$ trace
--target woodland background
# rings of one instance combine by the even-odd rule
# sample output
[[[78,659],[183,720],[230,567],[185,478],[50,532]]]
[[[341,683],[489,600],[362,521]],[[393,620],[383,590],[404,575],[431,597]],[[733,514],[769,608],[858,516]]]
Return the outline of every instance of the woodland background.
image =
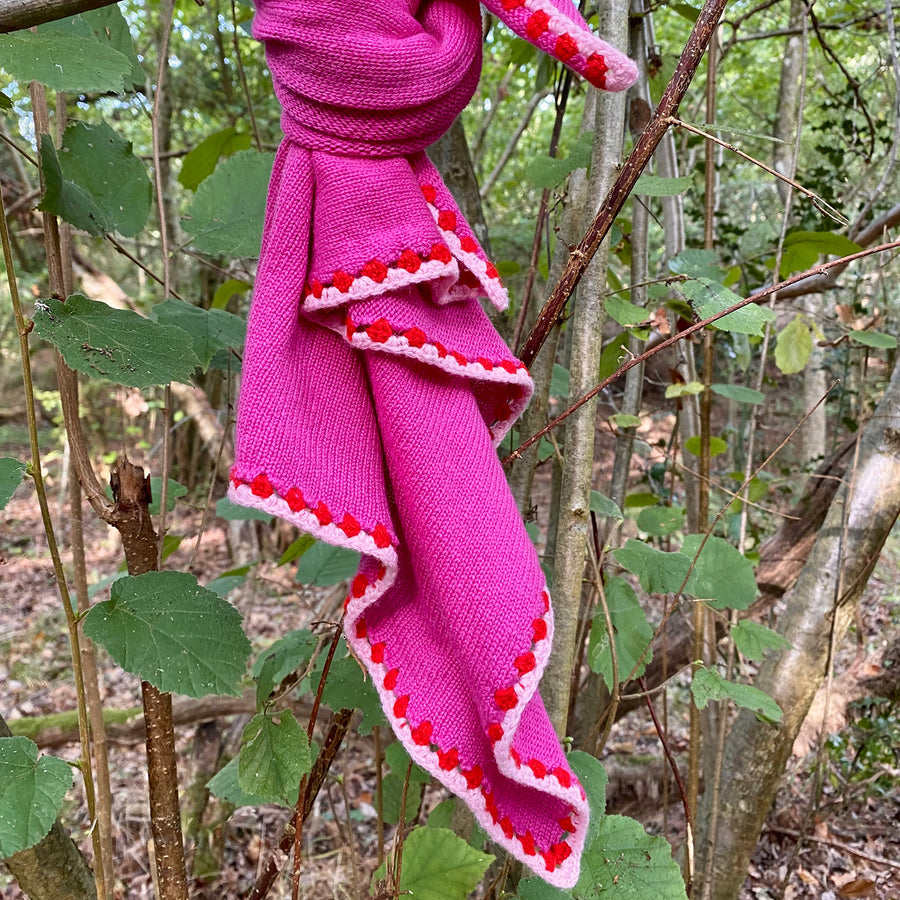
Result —
[[[715,4],[611,0],[585,10],[595,28],[638,60],[643,77],[627,95],[599,95],[486,18],[484,71],[478,95],[432,154],[509,286],[513,307],[494,324],[520,348],[633,148],[648,128],[662,139],[531,368],[539,389],[504,457],[629,361],[632,367],[509,463],[509,479],[552,583],[559,633],[542,691],[561,735],[568,735],[598,820],[580,886],[560,893],[508,864],[441,789],[407,762],[342,643],[322,676],[353,559],[222,502],[232,452],[231,433],[243,334],[279,117],[261,49],[248,34],[253,7],[242,0],[124,2],[0,38],[0,184],[8,233],[0,298],[0,717],[0,775],[0,894],[39,897],[289,897],[292,865],[275,853],[294,804],[308,800],[294,890],[312,897],[398,896],[406,889],[425,897],[684,897],[707,897],[900,897],[898,659],[900,545],[892,531],[900,506],[900,374],[897,370],[900,68],[894,6],[887,2],[730,1],[674,122],[651,118],[693,31]],[[198,604],[186,669],[203,657],[201,620],[234,636],[210,694],[163,656],[122,668],[123,648],[147,638],[130,619],[104,631],[85,615],[111,595],[123,609],[190,595]],[[3,32],[49,17],[51,3],[0,2]],[[692,325],[762,290],[757,302],[633,362]],[[888,249],[796,279],[798,272],[884,245]],[[140,744],[147,739],[172,766],[149,772]],[[73,773],[37,748],[82,766]]]

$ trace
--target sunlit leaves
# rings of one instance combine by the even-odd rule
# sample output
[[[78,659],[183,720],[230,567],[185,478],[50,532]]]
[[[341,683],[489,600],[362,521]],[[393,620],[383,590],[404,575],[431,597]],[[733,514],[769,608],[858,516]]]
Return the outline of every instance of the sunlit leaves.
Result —
[[[55,214],[76,227],[94,235],[117,232],[125,236],[134,236],[145,226],[151,205],[151,187],[145,164],[133,154],[131,142],[122,138],[105,123],[90,125],[76,123],[66,129],[58,152],[49,136],[42,136],[40,150],[46,190],[38,209]]]
[[[191,338],[183,329],[151,321],[130,310],[116,309],[76,293],[64,303],[52,298],[38,303],[34,316],[36,332],[43,338],[55,344],[70,367],[89,376],[140,388],[176,381],[187,383],[199,361],[193,351]]]
[[[199,584],[193,576],[183,572],[165,571],[123,578],[112,584],[111,599],[93,607],[84,620],[84,634],[104,647],[121,667],[163,691],[201,697],[210,694],[240,695],[240,680],[245,671],[250,645],[241,627],[241,616],[230,604]]]
[[[797,315],[778,333],[775,350],[775,362],[782,373],[788,375],[797,373],[803,370],[808,363],[812,353],[813,345],[812,333],[803,316]]]
[[[48,833],[61,807],[65,794],[72,784],[72,770],[63,760],[50,756],[38,756],[38,747],[27,737],[1,737],[0,742],[0,859],[6,858],[37,843]]]
[[[203,180],[213,173],[220,158],[225,158],[239,151],[250,149],[251,137],[248,133],[240,133],[232,125],[208,136],[189,152],[184,158],[178,180],[182,185],[190,190],[195,191]]]

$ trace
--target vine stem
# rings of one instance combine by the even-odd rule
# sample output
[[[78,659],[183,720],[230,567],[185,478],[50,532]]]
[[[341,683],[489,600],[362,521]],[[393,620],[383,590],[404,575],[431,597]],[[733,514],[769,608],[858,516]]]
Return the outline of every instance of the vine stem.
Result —
[[[564,270],[531,331],[519,356],[526,366],[530,367],[600,245],[609,232],[646,165],[670,126],[670,117],[675,115],[691,83],[728,0],[706,0],[674,72],[649,123],[636,142],[586,234],[578,246],[572,249]]]
[[[521,457],[524,452],[559,425],[574,412],[632,368],[643,363],[658,353],[695,334],[704,328],[731,313],[762,301],[772,294],[817,275],[823,275],[833,269],[875,254],[900,249],[900,239],[862,250],[844,257],[814,266],[783,281],[760,290],[714,315],[699,321],[664,340],[644,353],[629,360],[565,410],[503,459],[502,464],[506,465]]]

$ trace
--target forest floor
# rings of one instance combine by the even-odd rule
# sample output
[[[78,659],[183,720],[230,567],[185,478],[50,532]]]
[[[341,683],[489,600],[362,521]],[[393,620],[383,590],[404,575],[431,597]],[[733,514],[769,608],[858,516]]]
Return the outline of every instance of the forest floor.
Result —
[[[817,779],[817,753],[794,758],[756,852],[742,898],[868,898],[900,900],[900,773],[896,741],[900,730],[895,713],[875,705],[850,710],[849,723],[827,741]],[[75,703],[66,633],[33,489],[25,483],[0,515],[0,579],[4,600],[0,610],[0,713],[9,720],[73,710]],[[365,897],[378,854],[372,738],[352,735],[337,761],[304,831],[303,894],[309,900]],[[683,816],[673,788],[663,782],[660,746],[648,716],[635,712],[615,725],[603,759],[612,773],[609,810],[637,817],[652,833],[665,835],[677,849],[683,842]],[[150,832],[143,747],[134,737],[111,740],[110,761],[118,896],[127,900],[151,900],[154,894],[146,856]],[[212,806],[205,811],[221,853],[220,873],[203,883],[196,881],[191,897],[236,900],[246,891],[276,840],[287,813],[277,808],[240,808],[220,823]],[[257,650],[292,628],[304,627],[341,601],[336,589],[308,590],[294,583],[287,569],[261,564],[253,590],[232,595]],[[855,638],[864,655],[876,648],[883,628],[899,615],[900,536],[893,537],[867,590]],[[212,745],[233,755],[251,709],[209,725],[187,724],[178,729],[182,795],[205,767],[203,748]],[[122,557],[117,536],[85,509],[89,582],[114,574]],[[212,517],[192,570],[203,584],[232,566],[226,523]],[[104,658],[102,662],[102,692],[107,706],[121,709],[140,705],[139,682]],[[201,512],[181,502],[170,520],[171,531],[187,536],[168,565],[187,569],[196,541]],[[86,854],[91,853],[82,794],[76,782],[61,817]],[[687,730],[675,695],[669,709],[670,740],[684,768]],[[0,867],[0,899],[9,900],[23,896]],[[448,795],[437,785],[427,788],[422,817]],[[78,745],[56,742],[43,750],[74,761]],[[842,648],[837,661],[838,673],[858,661],[857,646]],[[280,879],[269,896],[289,897],[287,878]],[[67,522],[66,510],[51,496],[57,522]],[[51,465],[49,490],[59,489]]]

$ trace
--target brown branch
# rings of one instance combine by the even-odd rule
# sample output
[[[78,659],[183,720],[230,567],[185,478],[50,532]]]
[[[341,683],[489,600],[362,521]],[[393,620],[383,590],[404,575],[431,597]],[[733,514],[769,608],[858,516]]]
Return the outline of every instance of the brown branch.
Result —
[[[814,266],[783,281],[760,290],[750,296],[710,317],[697,322],[680,332],[671,336],[637,357],[633,357],[598,385],[578,400],[503,459],[504,466],[516,460],[530,447],[560,424],[574,412],[632,368],[645,362],[651,357],[698,332],[707,326],[729,314],[750,305],[759,303],[774,293],[785,296],[785,288],[807,280],[814,276],[825,275],[837,267],[845,268],[852,262],[879,253],[900,248],[900,240],[863,250],[841,258]]]
[[[669,127],[669,118],[675,115],[690,85],[728,0],[707,0],[699,16],[673,74],[648,125],[639,138],[581,243],[572,250],[560,279],[540,313],[520,355],[522,362],[527,366],[531,365],[601,243],[608,234],[637,181]]]
[[[0,0],[0,34],[35,26],[113,4],[116,0]]]

